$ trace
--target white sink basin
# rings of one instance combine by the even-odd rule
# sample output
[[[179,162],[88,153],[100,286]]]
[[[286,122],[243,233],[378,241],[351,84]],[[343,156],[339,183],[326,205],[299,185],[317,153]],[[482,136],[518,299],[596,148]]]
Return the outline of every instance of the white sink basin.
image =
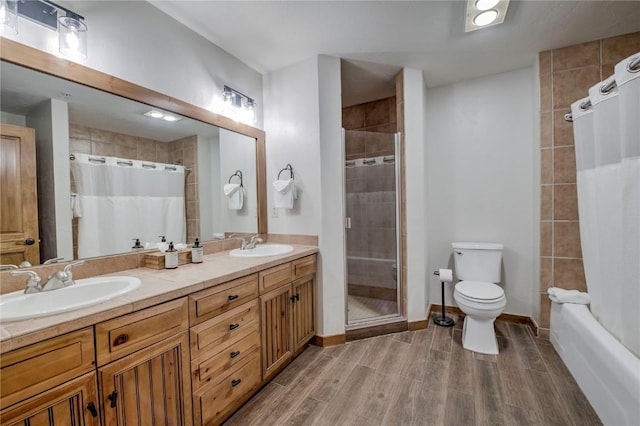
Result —
[[[293,251],[293,246],[289,245],[281,244],[258,244],[255,248],[242,250],[243,249],[236,249],[231,251],[229,255],[236,257],[260,257],[280,255],[288,253]]]
[[[126,276],[113,276],[111,277],[91,278],[75,280],[75,284],[68,287],[39,293],[25,294],[21,291],[0,295],[0,321],[12,321],[39,317],[76,310],[103,302],[130,292],[138,288],[142,282],[138,278]]]

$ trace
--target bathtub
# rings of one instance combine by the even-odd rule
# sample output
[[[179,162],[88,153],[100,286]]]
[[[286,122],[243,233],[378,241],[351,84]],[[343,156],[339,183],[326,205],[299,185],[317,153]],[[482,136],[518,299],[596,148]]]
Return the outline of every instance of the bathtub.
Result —
[[[550,337],[551,342],[602,421],[606,425],[640,425],[640,359],[625,347],[597,322],[586,305],[570,304],[558,304],[552,301]]]

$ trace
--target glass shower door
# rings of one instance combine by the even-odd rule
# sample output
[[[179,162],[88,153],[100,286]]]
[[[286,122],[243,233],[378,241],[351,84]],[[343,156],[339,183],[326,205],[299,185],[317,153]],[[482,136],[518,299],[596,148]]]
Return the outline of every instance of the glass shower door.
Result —
[[[398,264],[399,212],[399,202],[398,179],[399,174],[398,139],[394,133],[385,133],[361,131],[344,131],[345,159],[345,223],[346,231],[347,325],[356,325],[385,319],[397,318],[400,314],[399,285],[400,281]]]

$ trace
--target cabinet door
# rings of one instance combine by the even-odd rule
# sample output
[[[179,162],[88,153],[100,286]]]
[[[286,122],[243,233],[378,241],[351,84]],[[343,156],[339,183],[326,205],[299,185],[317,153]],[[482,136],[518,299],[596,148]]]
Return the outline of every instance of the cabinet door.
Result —
[[[310,276],[296,281],[292,284],[292,295],[293,299],[292,310],[292,326],[293,346],[294,354],[303,348],[308,341],[314,337],[315,333],[315,316],[314,293],[314,276]]]
[[[291,316],[291,285],[286,285],[277,289],[267,293],[260,297],[261,305],[262,331],[262,367],[263,379],[270,378],[280,367],[288,362],[292,355],[290,326]]]
[[[0,412],[0,424],[9,426],[18,425],[43,426],[47,425],[84,426],[99,426],[98,407],[98,402],[96,389],[95,372],[91,372],[79,377],[24,401]]]
[[[188,333],[184,332],[99,368],[100,395],[103,408],[104,425],[143,425],[155,424],[192,425],[191,394],[189,363],[189,344]]]

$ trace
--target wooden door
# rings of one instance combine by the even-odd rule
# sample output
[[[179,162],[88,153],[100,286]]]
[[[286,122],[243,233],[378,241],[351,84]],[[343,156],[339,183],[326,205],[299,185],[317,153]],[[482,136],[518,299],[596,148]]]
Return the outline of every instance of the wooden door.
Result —
[[[33,426],[55,426],[59,425],[72,426],[99,426],[98,403],[96,388],[96,379],[95,372],[91,372],[12,406],[0,412],[0,424],[10,426],[26,425]]]
[[[269,378],[291,359],[292,353],[290,326],[291,316],[291,285],[286,285],[267,293],[260,297],[261,305],[262,331],[262,343],[263,363],[262,373],[263,380]]]
[[[315,321],[314,288],[315,276],[308,277],[299,279],[292,284],[292,295],[293,299],[292,310],[292,326],[293,348],[295,354],[304,347],[308,341],[314,337],[315,333]]]
[[[144,426],[152,424],[185,425],[192,425],[192,414],[189,360],[189,340],[187,332],[183,332],[104,366],[98,369],[101,402],[103,409],[103,425],[137,425]]]
[[[40,264],[38,223],[38,213],[36,183],[36,164],[35,133],[34,129],[10,125],[0,125],[0,263],[18,265],[25,260],[35,265]]]

